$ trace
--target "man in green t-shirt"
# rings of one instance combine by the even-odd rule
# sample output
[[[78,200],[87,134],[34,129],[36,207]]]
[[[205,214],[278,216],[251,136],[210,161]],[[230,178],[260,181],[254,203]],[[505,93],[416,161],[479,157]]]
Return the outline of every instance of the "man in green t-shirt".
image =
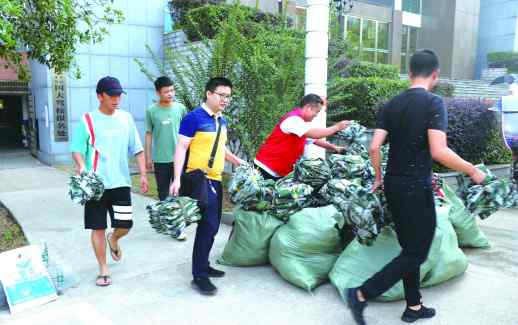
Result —
[[[172,183],[174,174],[173,169],[174,154],[177,142],[180,122],[187,112],[185,106],[174,101],[175,91],[174,86],[170,78],[163,76],[156,79],[154,83],[157,94],[159,97],[159,102],[152,105],[146,110],[146,127],[145,144],[146,166],[149,171],[154,169],[159,199],[162,201],[168,196],[170,183]],[[185,234],[180,231],[176,234],[175,238],[179,240],[186,240]]]

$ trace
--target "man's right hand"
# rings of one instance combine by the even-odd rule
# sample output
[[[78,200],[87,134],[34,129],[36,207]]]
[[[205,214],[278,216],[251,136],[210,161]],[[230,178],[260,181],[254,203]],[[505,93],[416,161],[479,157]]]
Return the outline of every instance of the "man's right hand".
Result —
[[[478,184],[482,184],[485,179],[487,176],[486,174],[479,169],[477,168],[476,167],[474,171],[470,176],[474,183]]]
[[[344,120],[342,121],[341,121],[335,124],[335,126],[337,130],[337,132],[345,129],[350,125],[350,121]]]
[[[181,184],[179,179],[175,179],[171,184],[170,186],[169,193],[172,196],[177,196],[179,195],[179,191]]]
[[[85,167],[83,166],[76,166],[76,174],[79,175],[80,175],[85,171]]]
[[[146,160],[146,169],[149,171],[153,171],[153,166],[154,168],[153,161],[151,160]]]

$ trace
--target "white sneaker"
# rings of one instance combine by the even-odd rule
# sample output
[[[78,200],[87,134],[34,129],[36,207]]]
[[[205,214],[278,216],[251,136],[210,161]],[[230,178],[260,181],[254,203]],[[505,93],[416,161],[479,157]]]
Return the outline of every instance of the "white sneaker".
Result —
[[[187,235],[183,232],[182,231],[179,235],[178,233],[178,236],[174,237],[176,240],[181,241],[185,241],[187,239]]]

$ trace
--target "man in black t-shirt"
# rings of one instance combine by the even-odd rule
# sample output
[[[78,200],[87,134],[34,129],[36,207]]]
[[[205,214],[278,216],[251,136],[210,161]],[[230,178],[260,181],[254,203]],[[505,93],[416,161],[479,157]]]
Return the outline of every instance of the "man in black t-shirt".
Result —
[[[434,309],[423,306],[419,290],[420,282],[420,265],[426,260],[434,235],[436,224],[435,208],[431,184],[432,159],[449,168],[466,173],[478,184],[482,182],[486,175],[448,148],[446,139],[447,121],[447,113],[442,98],[429,92],[438,81],[439,69],[438,58],[432,50],[423,50],[415,53],[410,60],[410,71],[411,87],[389,101],[379,112],[376,128],[370,149],[371,160],[376,172],[376,179],[373,189],[383,186],[399,242],[402,249],[401,253],[381,270],[357,288],[349,288],[346,293],[347,301],[353,317],[358,324],[365,324],[363,312],[368,300],[374,299],[395,285],[399,280],[403,280],[405,295],[407,306],[402,316],[402,321],[411,322],[421,318],[431,318],[436,314]],[[387,140],[390,144],[388,166],[383,180],[380,165],[380,148]]]

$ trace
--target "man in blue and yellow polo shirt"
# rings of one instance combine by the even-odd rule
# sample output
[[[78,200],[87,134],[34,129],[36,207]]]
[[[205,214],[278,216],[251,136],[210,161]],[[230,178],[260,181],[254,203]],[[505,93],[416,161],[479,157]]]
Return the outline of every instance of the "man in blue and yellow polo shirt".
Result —
[[[193,251],[192,271],[193,277],[192,286],[206,296],[215,294],[216,289],[208,277],[224,277],[224,272],[211,267],[209,263],[209,254],[214,242],[215,236],[219,228],[222,211],[222,191],[221,182],[225,159],[235,165],[239,165],[242,161],[226,148],[227,134],[227,124],[222,115],[222,111],[229,103],[231,99],[232,84],[227,78],[217,77],[208,81],[205,87],[205,102],[199,107],[187,114],[182,120],[180,125],[178,143],[176,148],[174,166],[184,166],[187,152],[189,150],[189,156],[186,166],[187,172],[199,169],[207,171],[207,183],[208,203],[203,216],[197,227]],[[175,168],[174,180],[170,187],[170,195],[178,196],[181,185],[182,168]],[[220,136],[212,168],[208,168],[208,163],[216,137],[219,123],[221,126]]]

